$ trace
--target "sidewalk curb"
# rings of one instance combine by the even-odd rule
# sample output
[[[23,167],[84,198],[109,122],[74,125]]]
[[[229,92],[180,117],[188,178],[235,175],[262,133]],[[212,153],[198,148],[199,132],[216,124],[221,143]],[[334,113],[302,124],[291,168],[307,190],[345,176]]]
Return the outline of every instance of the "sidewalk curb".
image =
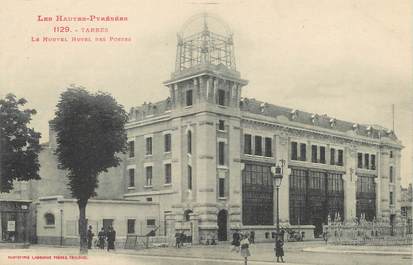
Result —
[[[243,262],[243,260],[241,259],[230,259],[214,258],[198,257],[200,256],[195,257],[195,256],[190,257],[186,256],[178,256],[160,255],[156,255],[133,253],[126,253],[118,252],[114,253],[114,252],[110,254],[112,254],[116,255],[133,256],[137,256],[151,258],[165,259],[186,260],[208,261],[222,262],[227,263],[239,262]],[[277,263],[274,261],[266,261],[260,260],[250,259],[249,258],[248,263],[257,264],[272,264]],[[292,265],[305,265],[307,264],[297,263],[292,263],[284,262],[286,263],[281,263],[279,264]]]
[[[322,248],[305,248],[301,251],[306,252],[326,253],[351,254],[370,254],[388,256],[394,255],[405,256],[412,256],[412,252],[400,252],[394,251],[390,252],[374,251],[366,250],[368,251],[358,250],[338,250]]]

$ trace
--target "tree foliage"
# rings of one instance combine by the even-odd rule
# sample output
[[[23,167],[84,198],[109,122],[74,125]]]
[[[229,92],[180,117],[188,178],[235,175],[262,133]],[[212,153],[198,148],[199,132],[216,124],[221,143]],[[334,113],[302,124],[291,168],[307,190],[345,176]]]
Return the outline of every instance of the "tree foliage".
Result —
[[[56,153],[58,157],[59,163],[62,168],[68,170],[69,185],[73,196],[82,201],[86,200],[96,195],[95,190],[98,185],[98,175],[103,172],[106,172],[108,168],[118,166],[121,159],[115,154],[120,152],[124,153],[126,149],[127,136],[124,127],[127,120],[127,115],[122,105],[119,105],[113,97],[108,94],[100,92],[93,94],[81,88],[70,88],[62,94],[55,113],[55,118],[52,123],[53,127],[57,134],[57,148]]]
[[[0,191],[5,192],[9,192],[13,187],[13,180],[24,181],[35,179],[41,179],[38,173],[40,166],[38,159],[38,155],[41,149],[39,142],[41,134],[28,126],[32,118],[37,112],[33,109],[21,109],[28,102],[23,98],[17,99],[15,95],[11,94],[7,94],[5,98],[0,100]]]
[[[77,199],[79,210],[80,253],[83,254],[87,253],[86,214],[86,208],[88,199],[96,195],[95,189],[98,187],[98,175],[107,170],[120,164],[120,159],[116,154],[126,152],[127,135],[124,128],[127,121],[127,115],[122,105],[119,105],[113,97],[108,94],[100,92],[93,94],[82,88],[70,88],[62,93],[60,98],[52,125],[56,133],[57,148],[56,152],[60,166],[68,171],[69,186],[73,197]]]

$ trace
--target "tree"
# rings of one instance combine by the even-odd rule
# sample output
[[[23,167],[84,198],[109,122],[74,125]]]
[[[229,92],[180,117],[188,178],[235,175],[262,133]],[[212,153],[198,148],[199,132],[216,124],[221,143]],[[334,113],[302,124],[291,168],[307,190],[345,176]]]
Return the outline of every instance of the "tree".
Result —
[[[40,179],[38,172],[40,167],[38,159],[38,155],[41,149],[39,142],[41,134],[28,126],[33,116],[37,112],[33,109],[20,109],[28,102],[23,98],[17,99],[15,95],[11,94],[7,94],[4,99],[0,99],[0,192],[10,192],[13,188],[13,181],[27,181],[33,179]]]
[[[127,115],[122,105],[119,105],[113,97],[108,94],[100,92],[93,94],[82,88],[73,87],[68,89],[62,93],[60,98],[52,125],[56,133],[57,148],[56,152],[60,166],[68,171],[67,175],[72,196],[77,199],[79,210],[80,253],[87,254],[87,237],[86,208],[88,200],[96,194],[95,190],[98,186],[98,175],[103,172],[107,172],[109,168],[118,166],[121,160],[116,154],[126,152],[127,135],[124,128],[127,120]]]

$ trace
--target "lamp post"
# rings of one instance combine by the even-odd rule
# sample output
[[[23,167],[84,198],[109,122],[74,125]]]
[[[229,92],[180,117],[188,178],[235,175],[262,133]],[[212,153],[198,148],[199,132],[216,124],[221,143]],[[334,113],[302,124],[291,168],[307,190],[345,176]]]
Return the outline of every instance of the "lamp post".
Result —
[[[277,192],[277,218],[276,227],[277,231],[275,240],[277,241],[280,233],[279,220],[279,188],[281,184],[283,176],[285,160],[284,161],[283,159],[278,162],[282,165],[280,167],[279,163],[275,168],[275,173],[273,176],[273,177]]]

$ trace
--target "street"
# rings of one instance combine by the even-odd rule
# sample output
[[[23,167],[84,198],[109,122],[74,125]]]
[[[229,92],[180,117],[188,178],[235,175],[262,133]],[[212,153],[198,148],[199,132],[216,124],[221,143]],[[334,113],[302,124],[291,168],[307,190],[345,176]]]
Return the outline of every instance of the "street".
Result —
[[[84,265],[94,264],[105,265],[119,264],[132,265],[164,265],[179,264],[188,265],[219,264],[243,264],[243,261],[239,253],[231,252],[229,245],[224,244],[219,246],[197,246],[179,249],[171,248],[158,248],[139,250],[119,250],[109,253],[105,251],[95,250],[91,250],[87,256],[79,256],[79,252],[77,248],[58,248],[43,246],[32,246],[28,249],[0,249],[0,264],[13,264],[17,265],[24,264],[51,264]],[[323,246],[321,243],[309,242],[303,243],[290,243],[286,248],[285,264],[335,264],[339,265],[356,264],[372,264],[376,265],[401,264],[412,264],[411,255],[391,254],[383,252],[380,254],[367,252],[362,254],[345,253],[312,252],[302,251],[306,248],[319,248]],[[249,260],[248,264],[274,264],[273,253],[271,252],[272,244],[257,244],[252,246],[251,251],[252,255]],[[407,247],[400,247],[405,252],[410,249]],[[399,249],[394,247],[393,250]]]

